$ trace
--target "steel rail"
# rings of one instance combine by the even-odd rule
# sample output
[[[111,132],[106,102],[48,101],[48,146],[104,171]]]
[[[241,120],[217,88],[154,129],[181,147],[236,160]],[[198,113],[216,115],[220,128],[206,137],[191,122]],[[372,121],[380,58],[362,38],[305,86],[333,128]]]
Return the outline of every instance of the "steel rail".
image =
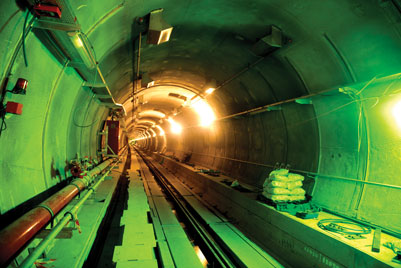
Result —
[[[177,206],[180,210],[185,218],[190,223],[192,227],[196,232],[198,237],[202,240],[202,244],[206,247],[209,252],[208,256],[212,255],[214,260],[218,263],[213,263],[218,267],[240,267],[244,266],[238,263],[223,250],[221,245],[215,240],[209,232],[203,225],[191,212],[187,207],[189,205],[181,198],[178,197],[181,196],[177,193],[173,185],[169,183],[163,174],[149,161],[144,157],[142,153],[137,150],[137,152],[141,157],[144,162],[149,168],[151,172],[155,177],[155,178],[160,184],[164,188],[165,192]]]

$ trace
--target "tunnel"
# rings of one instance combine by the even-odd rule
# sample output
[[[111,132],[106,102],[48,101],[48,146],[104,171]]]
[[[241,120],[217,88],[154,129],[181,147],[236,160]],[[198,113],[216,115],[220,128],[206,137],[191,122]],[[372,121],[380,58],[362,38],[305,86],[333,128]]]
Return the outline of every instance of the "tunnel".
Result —
[[[1,94],[0,119],[0,267],[401,267],[401,0],[286,0],[201,0],[105,0],[2,0],[0,21]]]

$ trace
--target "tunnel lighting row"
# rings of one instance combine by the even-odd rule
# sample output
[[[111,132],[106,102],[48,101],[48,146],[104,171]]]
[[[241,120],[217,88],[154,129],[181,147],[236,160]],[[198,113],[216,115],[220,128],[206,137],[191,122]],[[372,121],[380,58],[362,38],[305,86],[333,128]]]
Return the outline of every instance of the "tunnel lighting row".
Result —
[[[193,108],[198,115],[200,119],[200,126],[205,127],[211,126],[213,122],[214,122],[216,118],[214,113],[212,109],[208,103],[203,99],[199,98],[195,98],[197,99],[192,100],[189,107]],[[170,117],[166,120],[170,123],[171,129],[170,129],[173,134],[180,134],[182,131],[183,127],[172,118]]]
[[[164,136],[165,134],[165,130],[164,132],[163,128],[158,125],[154,125],[154,126],[153,125],[151,129],[150,127],[149,129],[153,134],[150,136],[155,137],[158,135],[156,133],[152,128],[155,127],[156,128],[159,130],[159,136]],[[134,141],[138,141],[150,138],[150,137],[146,136],[147,132],[147,130],[144,132],[142,132],[142,136],[138,137],[132,140]]]
[[[210,126],[216,119],[215,115],[212,109],[208,103],[203,99],[198,96],[194,99],[190,101],[190,107],[195,110],[195,112],[199,115],[200,119],[200,125],[204,127]],[[396,125],[401,130],[401,99],[399,101],[392,105],[391,112]],[[145,134],[149,129],[153,133],[152,135],[148,134],[150,136],[144,135],[133,140],[137,141],[145,139],[152,137],[156,137],[157,136],[156,132],[151,129],[154,128],[158,128],[160,136],[164,136],[165,132],[160,126],[153,123],[151,127],[144,132]],[[176,134],[181,134],[183,127],[171,117],[166,118],[170,125],[170,129],[171,133]]]
[[[211,126],[216,119],[216,117],[211,107],[205,100],[198,96],[190,101],[188,106],[192,108],[198,114],[200,121],[200,126],[207,127]],[[176,134],[181,134],[183,129],[182,125],[177,122],[171,117],[165,118],[168,116],[164,115],[160,120],[166,119],[170,125],[170,129],[171,133]],[[152,122],[152,126],[148,130],[151,130],[154,134],[149,136],[157,137],[157,134],[151,128],[156,128],[159,130],[160,136],[164,136],[165,132],[160,126]],[[210,87],[204,92],[208,95],[215,91],[215,87]],[[136,141],[143,140],[149,138],[144,135],[133,140]],[[149,120],[140,120],[137,122],[144,122]],[[145,133],[148,131],[146,130]]]
[[[191,106],[196,112],[199,115],[200,119],[200,125],[204,127],[210,126],[215,120],[216,118],[214,113],[212,109],[208,103],[203,99],[199,98],[192,101]]]
[[[164,136],[165,134],[164,130],[158,125],[154,126],[158,129],[159,129],[160,136]]]
[[[209,88],[205,91],[206,94],[209,95],[215,91],[215,88],[211,87]]]
[[[172,133],[176,134],[180,134],[182,131],[182,126],[178,123],[175,121],[174,121],[171,117],[167,119],[170,124],[171,128],[172,129],[170,129]]]

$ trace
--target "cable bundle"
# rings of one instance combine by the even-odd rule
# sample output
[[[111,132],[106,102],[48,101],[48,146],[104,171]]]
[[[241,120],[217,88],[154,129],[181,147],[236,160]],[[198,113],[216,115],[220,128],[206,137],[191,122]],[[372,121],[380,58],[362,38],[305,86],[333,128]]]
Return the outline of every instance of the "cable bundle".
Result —
[[[371,232],[371,228],[348,220],[340,219],[325,219],[321,220],[317,223],[318,227],[324,230],[332,232],[341,234],[342,235],[359,235],[368,234]],[[344,226],[344,225],[348,225],[348,226]],[[351,224],[352,227],[350,227]],[[344,224],[342,225],[339,224]]]

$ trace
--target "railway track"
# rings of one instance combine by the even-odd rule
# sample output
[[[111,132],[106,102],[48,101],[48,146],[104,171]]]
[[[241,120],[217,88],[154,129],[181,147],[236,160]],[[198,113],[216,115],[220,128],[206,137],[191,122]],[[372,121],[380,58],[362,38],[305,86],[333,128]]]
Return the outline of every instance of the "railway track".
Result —
[[[181,222],[183,222],[190,238],[201,250],[207,261],[207,267],[283,267],[272,257],[243,235],[230,221],[206,204],[187,188],[176,178],[158,163],[147,157],[141,152],[137,150],[139,156],[161,188],[167,199],[171,202],[172,206]],[[144,166],[141,173],[147,173],[143,171]]]

